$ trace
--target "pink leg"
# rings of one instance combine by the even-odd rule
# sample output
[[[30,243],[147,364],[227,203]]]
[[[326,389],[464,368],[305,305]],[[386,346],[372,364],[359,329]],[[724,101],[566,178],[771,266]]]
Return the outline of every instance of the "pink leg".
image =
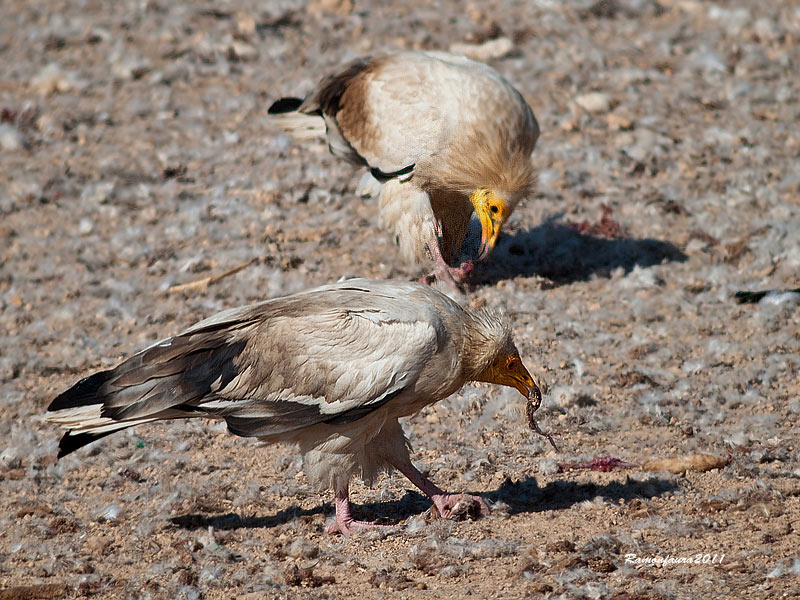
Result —
[[[420,282],[431,284],[434,277],[439,280],[452,286],[458,289],[458,284],[466,281],[471,274],[474,268],[474,264],[471,260],[463,263],[458,267],[453,267],[449,266],[441,251],[440,243],[438,239],[433,239],[426,244],[434,261],[434,272],[422,278]]]
[[[392,527],[385,525],[380,525],[372,522],[360,521],[354,520],[351,515],[348,488],[346,488],[342,491],[336,492],[335,499],[335,521],[326,528],[326,533],[332,534],[339,533],[347,537],[363,529],[383,527]]]
[[[474,269],[474,264],[472,260],[468,260],[460,265],[459,267],[447,267],[450,274],[457,282],[462,283],[468,280]]]
[[[422,474],[408,459],[397,457],[385,457],[388,461],[433,501],[435,507],[442,517],[458,519],[465,517],[475,518],[488,515],[490,511],[487,504],[481,497],[464,494],[447,494]]]

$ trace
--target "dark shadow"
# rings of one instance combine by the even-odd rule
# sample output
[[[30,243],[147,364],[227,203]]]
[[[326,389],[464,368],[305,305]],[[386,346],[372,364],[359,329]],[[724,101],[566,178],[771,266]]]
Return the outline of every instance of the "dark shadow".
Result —
[[[552,481],[540,489],[534,477],[528,477],[520,481],[505,480],[497,491],[483,495],[491,501],[502,501],[509,505],[509,514],[514,514],[566,509],[578,503],[600,497],[613,501],[625,499],[626,503],[635,498],[649,499],[675,490],[679,487],[674,481],[652,477],[642,481],[634,481],[628,477],[625,482],[614,481],[601,485],[565,480]]]
[[[300,519],[322,513],[326,511],[327,504],[323,504],[311,509],[303,509],[293,506],[278,512],[273,515],[260,517],[256,516],[243,517],[235,513],[230,513],[215,515],[210,515],[199,513],[190,513],[170,518],[171,524],[184,529],[206,529],[210,526],[217,530],[230,530],[243,528],[247,529],[254,528],[270,528],[287,523],[296,519]]]
[[[486,263],[477,263],[471,283],[484,285],[515,277],[539,275],[561,285],[589,279],[593,275],[607,277],[616,269],[621,268],[626,272],[630,271],[636,266],[647,267],[667,262],[683,262],[688,258],[682,250],[670,242],[648,238],[638,239],[628,237],[610,238],[580,232],[574,227],[560,221],[560,215],[555,215],[542,224],[527,231],[519,231],[501,236],[495,249]]]
[[[271,528],[298,519],[309,518],[317,514],[334,515],[332,503],[326,502],[311,509],[302,509],[296,506],[289,507],[271,516],[256,517],[243,517],[235,513],[229,513],[217,515],[210,515],[199,513],[190,513],[168,519],[172,524],[183,529],[205,529],[210,526],[218,530],[228,530],[244,528]],[[407,491],[401,499],[392,501],[370,502],[363,504],[352,503],[353,517],[360,520],[374,521],[388,525],[400,524],[403,520],[427,510],[431,503],[426,497],[416,491]]]
[[[531,513],[566,509],[578,503],[601,496],[611,501],[624,499],[628,502],[635,498],[652,498],[677,489],[678,485],[672,481],[651,477],[644,481],[634,481],[627,477],[625,482],[616,481],[601,485],[564,480],[553,481],[541,488],[532,476],[519,481],[505,480],[496,491],[477,494],[492,502],[502,501],[509,506],[509,514]],[[332,516],[333,508],[329,502],[311,509],[304,509],[294,506],[270,516],[258,517],[243,517],[234,513],[211,515],[192,513],[171,518],[171,523],[178,527],[191,530],[212,527],[218,530],[228,530],[244,528],[270,528],[287,523],[295,519],[313,516],[322,513]],[[408,491],[399,500],[353,504],[353,514],[356,519],[372,521],[387,525],[400,525],[408,518],[422,513],[429,509],[431,502],[417,491]]]

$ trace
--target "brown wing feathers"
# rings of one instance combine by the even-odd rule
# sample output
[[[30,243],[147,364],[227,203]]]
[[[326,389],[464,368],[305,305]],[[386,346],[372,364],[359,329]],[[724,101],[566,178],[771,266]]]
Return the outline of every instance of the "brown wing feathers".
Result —
[[[98,392],[103,385],[112,377],[114,370],[106,370],[94,374],[78,381],[74,386],[57,396],[48,407],[48,411],[54,411],[102,403],[98,398]]]
[[[243,316],[233,316],[213,321],[150,347],[111,370],[100,372],[80,381],[53,401],[49,407],[50,411],[96,406],[96,412],[85,416],[86,421],[96,420],[99,428],[111,427],[115,431],[149,420],[206,415],[225,419],[231,432],[243,436],[270,436],[296,430],[319,423],[342,425],[357,420],[392,400],[403,388],[394,386],[370,401],[333,413],[322,412],[317,401],[327,395],[325,378],[308,377],[274,357],[291,356],[297,352],[290,347],[282,348],[286,340],[277,333],[273,336],[259,335],[253,320],[261,314],[259,310]],[[60,456],[69,453],[111,432],[80,432],[67,433],[61,440]],[[302,309],[297,298],[280,303],[284,318]],[[268,343],[270,360],[262,360],[267,349],[258,345]],[[236,378],[241,378],[232,389],[225,390]],[[236,334],[236,330],[249,327],[249,331]],[[255,345],[248,349],[248,340]]]
[[[219,335],[204,335],[181,338],[177,337],[152,347],[124,362],[114,369],[100,372],[82,380],[53,400],[47,410],[55,411],[86,406],[101,405],[99,416],[121,422],[120,429],[125,427],[123,421],[153,416],[169,411],[189,413],[206,412],[196,406],[199,401],[210,396],[213,384],[224,388],[238,373],[235,361],[244,348],[245,342],[226,343]],[[67,454],[109,433],[67,433],[61,440],[59,456]]]
[[[369,57],[363,57],[355,60],[336,73],[323,79],[315,92],[302,101],[296,98],[288,97],[279,99],[269,107],[268,114],[278,115],[296,112],[301,114],[319,116],[325,120],[329,148],[332,153],[358,166],[366,166],[371,168],[375,177],[382,181],[409,173],[415,165],[406,167],[395,173],[385,173],[373,167],[353,146],[353,141],[361,138],[368,119],[368,104],[363,100],[367,93],[367,76],[380,66],[380,60]]]
[[[373,63],[369,57],[364,57],[351,62],[340,71],[323,79],[316,92],[304,100],[293,97],[280,98],[269,107],[268,114],[280,114],[297,111],[305,114],[336,117],[340,110],[342,98],[348,90],[349,86],[358,78],[368,73],[371,69]]]
[[[368,74],[375,67],[374,63],[370,57],[364,57],[350,63],[337,73],[327,77],[322,81],[316,94],[307,100],[299,110],[309,114],[323,114],[336,117],[342,107],[342,100],[344,96],[358,86],[358,80]]]
[[[235,360],[246,346],[245,342],[227,343],[217,339],[193,347],[184,348],[185,352],[164,362],[157,353],[146,358],[150,364],[133,365],[108,382],[108,393],[101,416],[122,420],[147,416],[172,408],[180,409],[182,405],[196,406],[198,402],[212,394],[212,384],[217,389],[223,389],[239,373]]]

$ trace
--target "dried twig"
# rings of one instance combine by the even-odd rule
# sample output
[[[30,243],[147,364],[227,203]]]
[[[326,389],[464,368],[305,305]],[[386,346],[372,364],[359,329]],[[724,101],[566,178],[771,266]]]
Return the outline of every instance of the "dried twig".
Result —
[[[205,291],[209,285],[216,283],[224,278],[234,274],[261,260],[260,256],[240,264],[220,274],[214,276],[208,277],[191,282],[172,286],[165,291],[166,294],[181,292]]]

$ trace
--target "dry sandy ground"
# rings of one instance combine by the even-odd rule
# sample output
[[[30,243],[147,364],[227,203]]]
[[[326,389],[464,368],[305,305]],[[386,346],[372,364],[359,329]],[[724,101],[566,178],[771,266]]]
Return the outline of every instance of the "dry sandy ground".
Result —
[[[127,598],[588,598],[592,599],[775,598],[800,596],[800,468],[797,421],[800,410],[800,311],[797,296],[786,295],[743,306],[731,301],[736,289],[798,288],[800,261],[800,10],[796,2],[661,0],[403,3],[392,9],[368,0],[199,2],[6,0],[0,32],[0,598],[68,597]],[[56,463],[57,431],[40,418],[50,398],[80,378],[222,309],[350,276],[412,278],[421,274],[399,264],[391,239],[376,230],[377,203],[355,197],[358,173],[327,154],[324,144],[298,146],[274,129],[264,113],[278,95],[305,93],[327,68],[357,55],[394,48],[442,48],[501,39],[487,48],[490,62],[519,87],[534,108],[543,130],[534,158],[540,173],[539,190],[515,215],[496,253],[480,268],[469,295],[509,307],[524,360],[551,383],[539,422],[558,437],[559,453],[526,429],[516,391],[475,386],[405,422],[418,462],[440,486],[482,494],[495,510],[480,521],[427,523],[427,501],[398,475],[354,489],[357,517],[383,519],[400,527],[347,539],[322,534],[331,499],[310,489],[292,447],[259,447],[207,422],[160,424],[120,434]],[[635,462],[710,453],[728,463],[706,472],[632,468],[602,472],[559,469],[559,465],[609,455]],[[718,557],[714,564],[633,565],[627,556]],[[220,274],[253,260],[249,266],[204,288],[169,293],[169,287]]]

